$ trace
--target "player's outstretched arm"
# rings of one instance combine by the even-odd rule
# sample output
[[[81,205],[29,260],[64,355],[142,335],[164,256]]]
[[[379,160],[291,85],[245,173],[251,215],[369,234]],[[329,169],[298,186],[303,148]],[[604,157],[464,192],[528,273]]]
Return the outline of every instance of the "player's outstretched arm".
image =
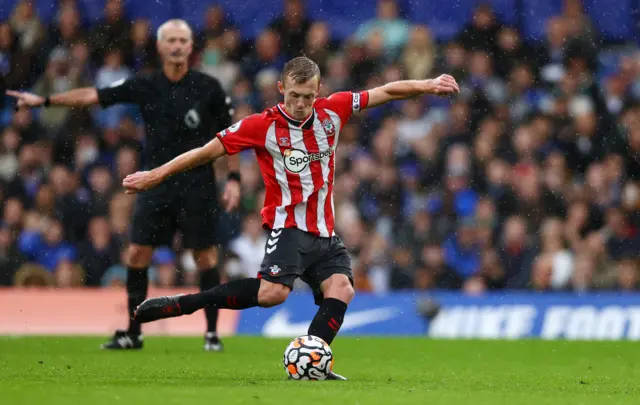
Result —
[[[404,99],[416,96],[427,94],[442,96],[452,95],[459,92],[459,87],[455,79],[449,75],[442,75],[435,79],[419,80],[410,80],[391,82],[379,87],[369,90],[369,98],[367,108],[373,107],[395,100]]]
[[[165,181],[168,177],[210,162],[222,156],[226,153],[222,144],[217,137],[203,146],[198,148],[193,149],[180,155],[161,166],[149,171],[141,171],[127,176],[123,181],[123,185],[126,189],[126,194],[132,194],[152,188]]]
[[[17,107],[35,107],[53,105],[76,107],[82,107],[94,105],[98,103],[98,93],[96,88],[88,87],[86,88],[80,88],[57,94],[52,95],[48,97],[43,97],[32,93],[7,90],[6,94],[17,99]]]

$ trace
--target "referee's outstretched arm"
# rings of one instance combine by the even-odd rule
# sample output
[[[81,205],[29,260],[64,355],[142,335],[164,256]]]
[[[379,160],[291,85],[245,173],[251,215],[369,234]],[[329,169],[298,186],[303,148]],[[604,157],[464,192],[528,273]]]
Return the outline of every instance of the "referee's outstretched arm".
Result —
[[[75,107],[91,106],[99,103],[98,93],[97,89],[92,87],[87,87],[72,90],[65,92],[45,97],[26,92],[21,92],[9,90],[5,94],[14,97],[18,100],[17,107],[19,108],[24,106],[33,107],[55,105]]]

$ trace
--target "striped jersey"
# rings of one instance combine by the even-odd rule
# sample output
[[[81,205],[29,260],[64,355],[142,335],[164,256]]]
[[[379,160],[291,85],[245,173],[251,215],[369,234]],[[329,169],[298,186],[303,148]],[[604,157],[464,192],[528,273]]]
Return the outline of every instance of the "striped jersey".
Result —
[[[217,134],[227,153],[231,155],[247,149],[254,149],[257,157],[266,189],[264,207],[262,211],[262,226],[268,229],[295,228],[323,237],[334,236],[334,217],[333,188],[335,173],[335,153],[341,129],[354,112],[366,108],[368,101],[368,92],[359,92],[338,92],[327,98],[318,98],[314,103],[312,112],[306,120],[298,121],[289,116],[281,104],[245,118]]]

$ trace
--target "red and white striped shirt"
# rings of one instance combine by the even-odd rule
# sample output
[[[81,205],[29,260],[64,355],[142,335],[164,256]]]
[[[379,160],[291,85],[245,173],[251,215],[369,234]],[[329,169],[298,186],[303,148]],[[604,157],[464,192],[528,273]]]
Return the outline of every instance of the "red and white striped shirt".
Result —
[[[338,92],[327,98],[316,99],[310,116],[301,122],[290,117],[281,104],[245,118],[217,134],[228,154],[232,155],[246,149],[254,149],[259,163],[266,189],[265,203],[262,212],[262,225],[267,229],[295,228],[323,237],[334,236],[334,217],[333,188],[335,173],[335,153],[341,129],[354,112],[366,108],[368,101],[368,92],[360,92]]]

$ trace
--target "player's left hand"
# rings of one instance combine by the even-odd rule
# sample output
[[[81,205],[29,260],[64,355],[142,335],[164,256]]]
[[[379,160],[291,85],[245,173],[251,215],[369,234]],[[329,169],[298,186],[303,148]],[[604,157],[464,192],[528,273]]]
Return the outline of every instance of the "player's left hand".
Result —
[[[456,81],[451,75],[444,74],[434,79],[430,79],[425,81],[426,85],[425,93],[440,96],[446,96],[461,92]]]
[[[240,182],[234,180],[230,180],[226,183],[223,195],[223,202],[225,206],[226,211],[230,212],[236,209],[239,205],[241,197],[241,189]]]
[[[124,179],[122,184],[126,189],[125,194],[133,194],[150,189],[161,183],[163,179],[154,171],[152,170],[150,171],[140,171],[129,175]]]

